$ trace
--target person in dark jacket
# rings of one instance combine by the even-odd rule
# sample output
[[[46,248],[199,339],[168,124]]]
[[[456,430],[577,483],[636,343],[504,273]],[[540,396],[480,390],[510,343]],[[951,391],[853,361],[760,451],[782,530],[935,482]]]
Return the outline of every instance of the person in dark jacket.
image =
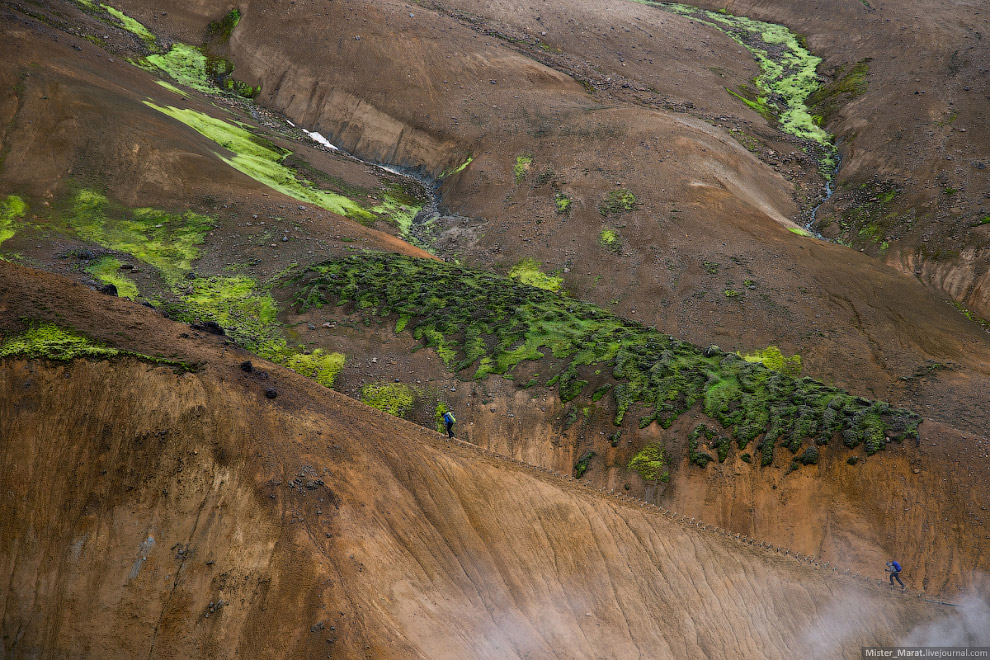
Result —
[[[455,416],[449,411],[445,411],[442,416],[445,427],[449,438],[455,438],[452,430],[453,426],[456,421]]]
[[[890,573],[889,580],[891,586],[893,586],[895,578],[903,590],[906,587],[899,576],[902,569],[900,564],[897,561],[893,560],[886,564],[886,570]]]

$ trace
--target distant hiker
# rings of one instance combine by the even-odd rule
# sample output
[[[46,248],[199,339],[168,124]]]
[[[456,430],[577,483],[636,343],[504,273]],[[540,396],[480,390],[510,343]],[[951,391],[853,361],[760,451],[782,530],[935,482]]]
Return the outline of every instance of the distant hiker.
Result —
[[[442,416],[445,427],[449,438],[455,438],[452,430],[453,426],[456,421],[455,416],[449,411],[445,411]]]
[[[897,561],[893,560],[886,564],[886,570],[890,573],[889,580],[891,586],[893,586],[895,578],[903,590],[906,587],[899,576],[902,569],[900,564]]]

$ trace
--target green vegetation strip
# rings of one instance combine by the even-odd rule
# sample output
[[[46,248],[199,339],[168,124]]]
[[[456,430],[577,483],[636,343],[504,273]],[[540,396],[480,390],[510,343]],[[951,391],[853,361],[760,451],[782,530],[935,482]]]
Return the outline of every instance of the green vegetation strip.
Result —
[[[181,362],[110,347],[71,330],[49,323],[34,323],[23,333],[8,337],[0,345],[0,358],[15,357],[24,357],[30,359],[46,359],[60,361],[71,361],[77,359],[95,359],[100,360],[121,357],[132,357],[148,363],[170,366],[186,371],[191,371],[191,366]]]
[[[393,186],[392,192],[383,195],[383,202],[369,209],[344,195],[315,187],[312,182],[297,177],[296,171],[283,163],[293,152],[281,148],[242,127],[191,109],[181,109],[171,106],[161,106],[146,100],[147,105],[185,124],[233,154],[232,156],[216,155],[225,163],[270,188],[295,199],[367,224],[381,217],[397,226],[406,235],[415,216],[422,207],[422,202],[413,199],[399,187]]]
[[[729,91],[762,115],[777,117],[782,131],[815,142],[822,152],[819,161],[822,173],[830,180],[836,165],[836,150],[831,135],[821,127],[809,110],[807,101],[820,87],[816,71],[822,60],[808,51],[801,39],[784,26],[732,15],[724,11],[711,11],[676,3],[665,3],[648,0],[633,1],[682,15],[721,31],[748,50],[760,66],[761,72],[754,80],[757,91],[756,99],[747,99],[744,95]]]
[[[409,329],[426,346],[433,347],[449,369],[459,372],[473,367],[475,379],[491,374],[507,374],[523,360],[541,360],[547,351],[560,363],[560,371],[545,384],[557,386],[563,402],[595,389],[582,376],[595,379],[594,370],[610,369],[614,385],[610,392],[616,408],[614,423],[620,426],[632,406],[643,413],[638,423],[642,428],[655,421],[667,428],[678,416],[699,402],[706,414],[731,431],[740,449],[759,437],[763,465],[771,464],[777,442],[796,452],[806,439],[825,444],[839,434],[848,448],[863,444],[869,455],[883,448],[888,440],[916,436],[920,417],[911,411],[857,397],[808,378],[797,379],[713,347],[704,350],[591,305],[491,274],[435,261],[384,254],[364,254],[312,266],[287,282],[295,286],[294,303],[303,311],[326,304],[351,305],[354,312],[369,317],[394,317],[396,333]]]

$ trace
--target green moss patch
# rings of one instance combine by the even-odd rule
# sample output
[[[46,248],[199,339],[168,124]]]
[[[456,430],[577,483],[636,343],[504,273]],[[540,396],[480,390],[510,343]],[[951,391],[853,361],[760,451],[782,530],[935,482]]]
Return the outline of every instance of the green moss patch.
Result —
[[[801,356],[796,354],[789,357],[785,357],[778,347],[771,345],[765,349],[748,353],[737,353],[740,357],[749,362],[757,362],[762,364],[769,369],[780,372],[795,378],[799,377],[802,369],[802,361]]]
[[[209,36],[223,42],[228,42],[234,29],[238,24],[241,18],[241,13],[239,9],[235,8],[229,11],[223,18],[209,23],[207,30]]]
[[[599,244],[609,250],[617,253],[621,251],[622,244],[618,233],[616,230],[609,228],[605,228],[600,231],[599,238]]]
[[[407,385],[400,383],[370,383],[361,388],[361,401],[371,406],[396,417],[404,417],[411,409],[415,398],[412,389]]]
[[[565,215],[569,215],[572,205],[572,198],[565,193],[560,192],[555,194],[554,201],[557,214]]]
[[[0,244],[14,236],[20,224],[20,220],[26,215],[28,206],[20,197],[13,195],[8,195],[6,198],[0,199]]]
[[[509,277],[515,279],[524,284],[547,290],[553,292],[559,292],[563,285],[563,278],[546,274],[540,269],[541,263],[531,258],[525,258],[513,267],[508,273]]]
[[[597,455],[596,452],[590,450],[583,453],[575,464],[574,466],[573,473],[575,478],[580,479],[586,472],[589,466],[590,461]]]
[[[34,323],[23,333],[5,338],[0,347],[0,358],[15,357],[22,357],[30,359],[45,359],[59,361],[70,361],[78,359],[91,359],[100,360],[121,357],[133,357],[149,363],[165,365],[179,368],[183,370],[190,370],[189,366],[181,362],[141,354],[111,347],[71,330],[49,323]]]
[[[142,24],[136,20],[128,16],[119,10],[105,4],[101,4],[100,7],[117,20],[124,29],[139,37],[147,46],[153,50],[156,48],[156,37]]]
[[[128,278],[120,270],[121,262],[114,257],[104,256],[88,266],[85,270],[100,282],[114,285],[119,297],[135,300],[139,294],[138,287]]]
[[[655,442],[647,445],[630,460],[628,468],[639,473],[644,481],[655,482],[668,482],[670,478],[666,453],[663,447]]]
[[[626,189],[619,189],[610,192],[606,198],[599,206],[599,211],[601,215],[605,216],[630,212],[635,210],[637,202],[634,194],[630,191]]]
[[[850,101],[865,94],[868,88],[867,78],[871,57],[859,61],[847,70],[841,69],[837,72],[834,81],[821,87],[808,96],[806,103],[811,110],[816,123],[823,126],[827,125],[841,107]]]
[[[326,353],[320,349],[316,349],[311,353],[278,354],[273,357],[281,360],[287,368],[311,379],[328,388],[332,387],[337,376],[345,364],[346,358],[344,354],[335,352]]]
[[[241,127],[190,109],[180,109],[170,106],[162,106],[146,101],[147,105],[187,125],[233,154],[229,157],[217,154],[220,159],[232,167],[271,188],[297,200],[358,220],[374,220],[376,216],[356,202],[343,195],[315,188],[307,181],[297,179],[293,170],[281,163],[290,153],[258,137]]]
[[[166,280],[173,283],[191,269],[191,263],[199,257],[199,246],[205,241],[205,235],[214,225],[210,218],[192,212],[172,213],[150,208],[127,209],[110,203],[104,195],[90,190],[81,190],[73,197],[67,217],[69,228],[79,237],[110,249],[131,254],[136,258],[157,268]]]
[[[474,157],[469,155],[465,162],[460,165],[450,169],[443,171],[438,177],[439,180],[442,180],[450,176],[452,176],[461,172],[473,161]]]
[[[526,154],[516,156],[516,160],[514,168],[514,176],[516,181],[519,182],[524,178],[529,171],[533,160],[532,155]]]
[[[763,116],[776,118],[781,129],[785,132],[810,141],[818,146],[818,157],[822,174],[831,180],[836,164],[836,150],[831,135],[823,129],[808,107],[808,99],[821,88],[816,71],[821,59],[808,51],[801,38],[783,26],[734,15],[721,11],[712,11],[675,3],[663,3],[650,0],[632,0],[682,15],[721,31],[748,50],[760,66],[761,72],[754,80],[755,93],[743,88],[737,92],[727,90]],[[844,82],[843,88],[851,88],[861,84],[855,76]]]
[[[563,401],[590,394],[606,378],[613,386],[610,391],[616,409],[614,423],[620,426],[629,410],[639,411],[641,428],[655,421],[665,428],[696,403],[724,428],[730,429],[740,448],[759,437],[763,464],[770,464],[777,443],[795,450],[808,438],[827,443],[839,434],[849,448],[863,443],[870,454],[883,448],[888,440],[916,436],[920,417],[911,411],[857,397],[807,378],[798,379],[712,347],[704,350],[591,305],[491,274],[435,261],[388,254],[364,254],[311,266],[288,282],[297,288],[293,300],[301,311],[328,304],[347,305],[365,319],[395,317],[397,331],[409,331],[425,345],[435,349],[447,367],[456,372],[472,369],[476,379],[491,374],[509,374],[520,362],[553,356],[557,371],[546,383],[557,388]]]

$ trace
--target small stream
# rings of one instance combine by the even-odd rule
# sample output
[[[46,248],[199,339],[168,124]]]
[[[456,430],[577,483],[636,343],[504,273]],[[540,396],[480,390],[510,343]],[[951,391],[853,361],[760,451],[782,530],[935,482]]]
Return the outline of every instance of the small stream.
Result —
[[[812,208],[810,217],[804,228],[816,237],[822,240],[830,240],[824,238],[820,233],[812,228],[816,221],[818,209],[828,201],[834,193],[833,183],[837,177],[838,172],[841,165],[841,155],[837,147],[835,150],[835,166],[830,177],[826,179],[825,186],[825,194],[822,200]]]

